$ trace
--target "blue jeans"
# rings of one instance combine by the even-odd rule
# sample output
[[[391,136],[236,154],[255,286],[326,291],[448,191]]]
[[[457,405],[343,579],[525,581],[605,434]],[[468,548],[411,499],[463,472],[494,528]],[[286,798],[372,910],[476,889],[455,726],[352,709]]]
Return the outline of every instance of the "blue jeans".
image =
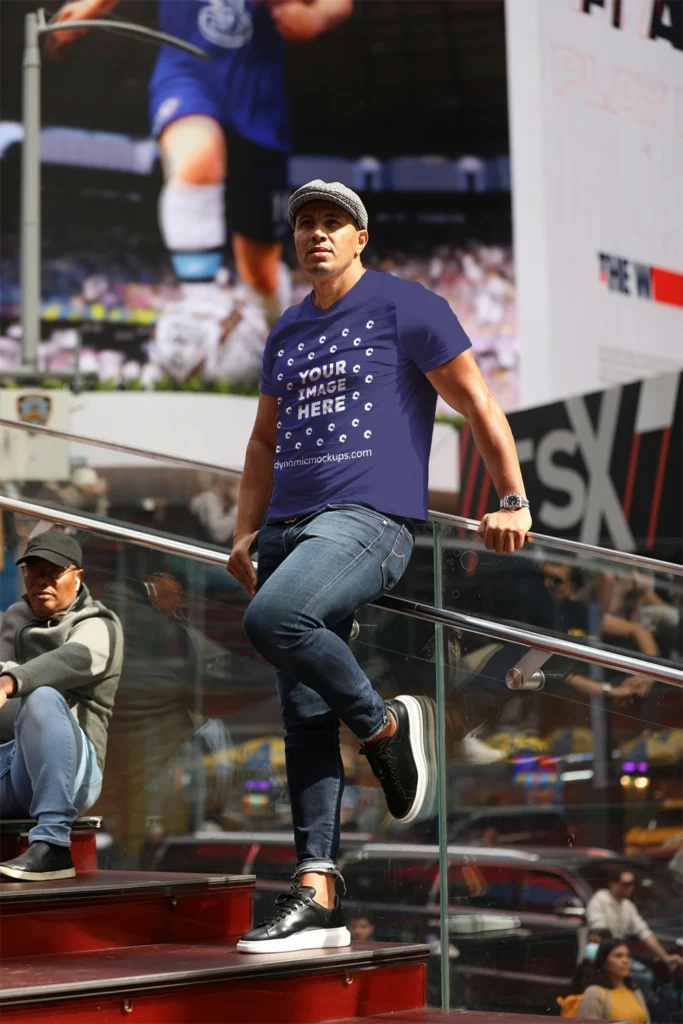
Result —
[[[75,720],[63,695],[52,687],[42,686],[22,698],[15,722],[15,739],[0,745],[0,816],[4,818],[31,817],[38,823],[29,831],[29,842],[42,841],[69,847],[71,840],[71,827],[78,815],[91,807],[99,796],[102,780],[93,745]]]
[[[384,729],[388,721],[385,705],[349,649],[348,642],[355,611],[398,583],[413,551],[413,524],[396,521],[362,505],[328,506],[291,524],[281,523],[267,525],[260,530],[258,550],[258,592],[245,613],[244,631],[255,649],[274,666],[283,719],[287,773],[297,856],[297,875],[307,871],[337,872],[336,861],[339,849],[340,813],[344,776],[339,744],[339,721],[345,723],[358,739],[365,742]]]

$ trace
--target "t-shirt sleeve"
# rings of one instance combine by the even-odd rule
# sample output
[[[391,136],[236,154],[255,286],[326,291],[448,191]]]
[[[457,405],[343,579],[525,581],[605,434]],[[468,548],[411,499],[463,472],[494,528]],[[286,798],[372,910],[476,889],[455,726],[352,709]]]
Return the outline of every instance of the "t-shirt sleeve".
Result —
[[[422,373],[426,373],[456,357],[471,347],[471,342],[448,303],[445,299],[417,283],[405,291],[397,305],[397,321],[399,333],[399,345],[404,354],[415,363]]]
[[[265,346],[262,365],[260,383],[260,393],[270,396],[275,396],[276,392],[274,386],[273,373],[275,344],[274,346],[275,331],[271,331]]]

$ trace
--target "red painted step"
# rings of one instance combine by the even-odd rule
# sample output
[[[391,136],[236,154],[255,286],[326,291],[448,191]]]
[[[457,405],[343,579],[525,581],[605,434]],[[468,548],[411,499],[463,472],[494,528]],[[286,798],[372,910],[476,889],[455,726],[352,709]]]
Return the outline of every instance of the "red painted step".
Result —
[[[99,950],[163,943],[208,942],[234,943],[252,924],[253,876],[203,876],[192,873],[168,873],[97,871],[78,874],[75,879],[38,883],[7,881],[0,883],[0,959]],[[3,963],[3,989],[6,968]]]
[[[315,1024],[336,1017],[356,1017],[405,1010],[424,1005],[428,947],[421,945],[394,946],[386,943],[364,943],[337,950],[303,951],[289,954],[245,955],[221,946],[198,944],[145,945],[135,948],[10,959],[3,964],[0,1011],[3,1024],[122,1024],[239,1024]]]
[[[331,1024],[361,1024],[509,1024],[518,1024],[545,1024],[549,1021],[559,1019],[555,1017],[497,1012],[488,1012],[464,1010],[450,1010],[446,1011],[434,1008],[423,1007],[411,1010],[363,1017],[336,1019],[324,1023]],[[589,1024],[585,1021],[575,1020],[575,1024]]]

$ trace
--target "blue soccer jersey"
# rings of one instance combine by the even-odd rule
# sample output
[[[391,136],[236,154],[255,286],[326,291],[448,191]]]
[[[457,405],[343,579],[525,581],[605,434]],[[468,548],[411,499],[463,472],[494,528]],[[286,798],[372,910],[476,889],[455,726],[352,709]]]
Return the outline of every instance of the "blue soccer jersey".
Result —
[[[211,62],[206,62],[168,46],[162,47],[149,85],[150,117],[154,134],[158,135],[169,124],[183,116],[200,113],[209,116],[251,142],[268,149],[289,152],[290,136],[283,69],[284,41],[275,29],[267,3],[248,0],[159,0],[159,26],[162,31],[198,46],[210,54]]]

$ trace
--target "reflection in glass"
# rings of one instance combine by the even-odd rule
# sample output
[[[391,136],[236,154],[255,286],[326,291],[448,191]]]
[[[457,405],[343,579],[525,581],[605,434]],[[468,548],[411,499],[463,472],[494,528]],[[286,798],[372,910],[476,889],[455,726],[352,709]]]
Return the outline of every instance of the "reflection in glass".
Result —
[[[552,656],[541,664],[542,686],[535,690],[510,690],[505,677],[528,654],[528,648],[444,625],[442,646],[437,646],[434,624],[376,607],[358,609],[354,655],[382,695],[434,695],[437,659],[441,660],[446,690],[447,801],[448,963],[452,1007],[556,1014],[557,998],[568,995],[586,943],[586,910],[594,893],[607,886],[610,865],[624,865],[635,874],[633,901],[668,953],[680,949],[683,841],[681,691],[674,686],[596,668],[572,658]],[[121,620],[127,650],[111,723],[103,792],[93,811],[105,819],[100,866],[169,870],[253,872],[257,875],[255,914],[259,920],[288,882],[295,864],[280,715],[271,669],[250,649],[241,626],[248,598],[222,568],[82,533],[89,587]],[[352,736],[342,730],[342,752],[347,780],[342,809],[342,868],[347,889],[345,908],[356,932],[380,940],[429,943],[429,999],[436,1006],[440,999],[440,878],[437,817],[406,827],[389,819],[381,792]],[[596,583],[591,593],[577,588],[563,555],[528,549],[521,555],[496,558],[470,545],[454,530],[446,539],[443,570],[444,606],[574,639],[607,642],[603,620],[614,610]],[[651,615],[660,657],[676,660],[681,643],[675,630],[678,577],[656,576],[653,595],[645,592],[639,608],[674,609]],[[653,1020],[665,1020],[678,978],[636,937],[631,948],[650,980],[638,984],[648,996]],[[419,529],[413,559],[395,594],[431,604],[434,584],[431,527]],[[6,545],[14,556],[37,526],[36,519],[4,515]],[[0,611],[21,592],[21,579],[7,556],[0,580]]]
[[[600,560],[552,548],[552,542],[532,543],[513,556],[487,552],[475,533],[442,522],[438,524],[442,553],[442,595],[443,607],[521,626],[650,658],[659,658],[678,666],[683,663],[683,639],[681,619],[683,577],[661,562],[662,569],[637,569],[602,554]]]
[[[134,524],[146,529],[224,549],[231,544],[239,488],[239,473],[156,454],[143,455],[122,447],[101,445],[85,440],[71,440],[30,433],[18,425],[4,425],[0,430],[4,442],[0,493],[69,511]]]

